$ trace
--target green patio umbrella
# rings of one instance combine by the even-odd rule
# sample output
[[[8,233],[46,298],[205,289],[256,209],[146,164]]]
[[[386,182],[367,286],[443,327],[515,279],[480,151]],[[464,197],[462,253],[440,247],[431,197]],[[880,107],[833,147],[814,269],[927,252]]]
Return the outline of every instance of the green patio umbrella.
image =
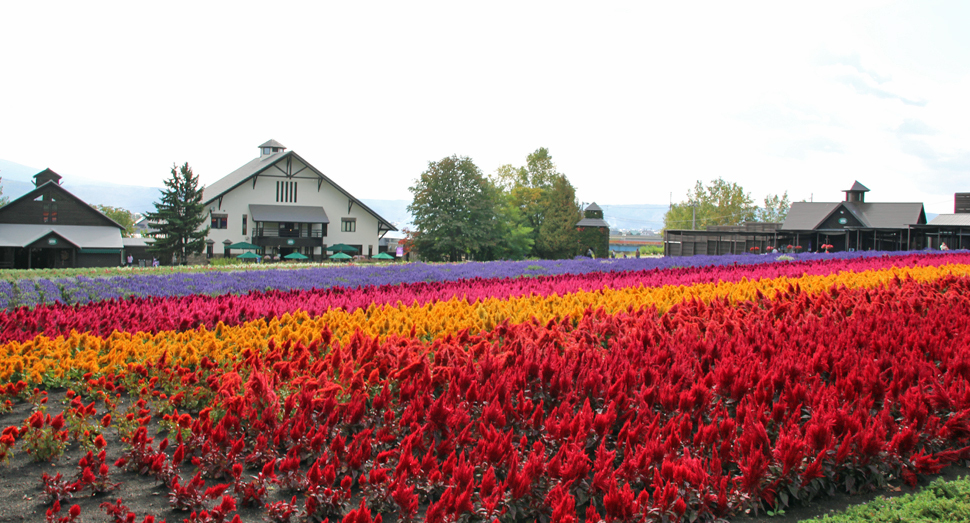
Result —
[[[391,260],[395,259],[395,257],[385,252],[383,252],[373,256],[374,259],[387,260]]]
[[[326,249],[329,251],[345,253],[349,252],[350,253],[357,253],[358,251],[356,248],[345,244],[336,244]]]
[[[329,259],[336,260],[348,260],[352,259],[352,257],[342,252],[339,252],[329,257],[331,258]]]
[[[242,259],[259,259],[260,257],[259,255],[251,252],[246,252],[242,254],[241,254],[235,257]]]
[[[244,250],[258,250],[260,247],[250,243],[244,242],[238,242],[240,243],[235,243],[228,246],[228,249],[233,250],[231,249]]]
[[[308,257],[298,252],[294,252],[284,256],[285,259],[296,260],[304,260],[308,259]]]

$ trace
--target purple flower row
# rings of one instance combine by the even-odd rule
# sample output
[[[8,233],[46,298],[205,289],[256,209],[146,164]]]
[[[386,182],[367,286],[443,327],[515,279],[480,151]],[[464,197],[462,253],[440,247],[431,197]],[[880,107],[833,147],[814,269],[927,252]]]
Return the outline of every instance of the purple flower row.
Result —
[[[453,264],[435,264],[415,263],[378,266],[357,266],[227,272],[187,272],[162,275],[136,274],[99,278],[79,277],[52,279],[27,279],[18,281],[13,287],[0,287],[0,308],[32,307],[38,304],[60,302],[71,304],[135,297],[172,297],[194,295],[242,294],[272,290],[299,290],[336,287],[357,288],[363,286],[485,278],[507,278],[599,272],[645,270],[716,265],[746,265],[778,262],[778,255],[733,255],[703,256],[688,257],[594,259],[579,257],[569,260],[551,260],[476,262]],[[795,260],[842,259],[903,254],[870,251],[829,254],[808,253],[784,255]]]

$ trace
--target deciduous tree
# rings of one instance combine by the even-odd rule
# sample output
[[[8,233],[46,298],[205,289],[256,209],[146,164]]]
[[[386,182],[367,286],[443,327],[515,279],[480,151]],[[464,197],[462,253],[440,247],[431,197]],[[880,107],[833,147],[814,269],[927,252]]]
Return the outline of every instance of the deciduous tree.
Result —
[[[198,186],[199,177],[194,175],[189,165],[186,163],[179,167],[173,165],[170,178],[165,180],[166,189],[163,190],[161,200],[155,203],[156,212],[146,213],[146,217],[155,231],[151,234],[155,241],[149,242],[149,251],[162,257],[178,256],[179,263],[185,264],[189,255],[202,253],[205,247],[205,239],[209,231],[209,226],[201,228],[206,219],[205,209],[202,204],[203,188]]]
[[[407,207],[417,228],[412,244],[422,258],[435,261],[443,260],[457,261],[465,257],[480,259],[487,258],[499,241],[496,232],[496,190],[470,158],[454,155],[436,162],[429,162],[428,168],[409,190],[413,193],[413,202]]]
[[[133,237],[135,220],[133,213],[132,213],[126,209],[99,204],[94,206],[96,209],[104,214],[120,225],[124,226],[124,231],[122,232],[122,236],[128,238]]]
[[[710,225],[739,225],[744,222],[756,220],[756,211],[752,199],[740,185],[717,178],[706,187],[698,180],[693,190],[687,193],[687,201],[674,204],[664,217],[664,229],[703,229]]]
[[[758,209],[758,220],[764,222],[783,222],[785,219],[790,208],[790,202],[786,191],[781,195],[774,195],[770,194],[764,198],[764,207]]]

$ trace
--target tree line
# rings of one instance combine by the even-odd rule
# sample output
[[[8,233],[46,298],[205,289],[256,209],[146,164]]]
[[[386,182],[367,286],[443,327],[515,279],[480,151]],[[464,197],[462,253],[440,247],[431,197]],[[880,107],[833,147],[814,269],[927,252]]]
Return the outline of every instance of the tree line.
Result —
[[[431,261],[487,260],[537,258],[551,259],[570,258],[580,253],[576,224],[583,216],[573,187],[566,176],[558,171],[547,148],[539,148],[528,156],[524,166],[502,165],[493,176],[485,176],[469,157],[455,155],[431,163],[409,189],[414,196],[409,208],[416,230],[407,232],[407,245],[421,254],[422,258]]]
[[[756,206],[753,199],[739,184],[718,178],[705,187],[699,179],[695,186],[687,195],[687,200],[672,205],[664,217],[664,229],[703,229],[712,225],[740,225],[746,222],[783,222],[791,205],[786,191],[782,195],[768,194],[763,201],[763,206]]]

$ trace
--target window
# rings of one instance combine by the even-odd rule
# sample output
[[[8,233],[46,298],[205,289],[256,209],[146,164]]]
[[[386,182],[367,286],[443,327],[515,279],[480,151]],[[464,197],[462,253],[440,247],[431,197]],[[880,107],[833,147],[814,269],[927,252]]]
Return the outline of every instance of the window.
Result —
[[[242,234],[245,235],[247,234],[247,220],[248,216],[244,213],[242,216]]]
[[[57,206],[56,202],[46,202],[46,200],[43,204],[43,223],[57,223]]]
[[[211,218],[211,225],[210,225],[212,229],[227,229],[228,221],[227,215],[212,215]]]
[[[297,202],[297,182],[293,181],[276,181],[276,202],[293,203]]]
[[[341,232],[356,232],[356,218],[342,218],[341,223]]]

